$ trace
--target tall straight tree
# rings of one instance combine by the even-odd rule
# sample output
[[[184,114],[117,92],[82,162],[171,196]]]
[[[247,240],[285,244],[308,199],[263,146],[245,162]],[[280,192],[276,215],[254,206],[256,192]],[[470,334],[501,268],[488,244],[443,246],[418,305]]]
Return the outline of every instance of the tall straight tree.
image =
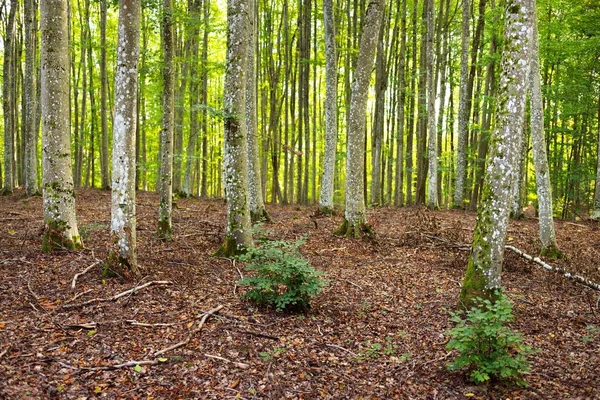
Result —
[[[14,69],[15,68],[14,57],[14,43],[16,39],[16,32],[15,23],[18,4],[18,0],[12,0],[8,17],[4,39],[3,82],[3,103],[4,125],[4,184],[3,193],[9,194],[13,192],[15,180],[14,159],[15,161],[15,134],[16,125],[14,120],[15,112],[15,93],[14,88],[16,76]]]
[[[37,174],[37,155],[38,133],[36,121],[37,101],[36,87],[35,87],[37,43],[37,4],[35,0],[25,0],[24,8],[25,48],[25,69],[23,79],[24,117],[23,126],[25,147],[24,166],[25,190],[27,195],[30,196],[39,193],[39,188]]]
[[[325,149],[323,167],[323,172],[320,190],[319,208],[322,213],[327,214],[333,213],[335,163],[337,143],[337,92],[338,82],[337,59],[337,50],[335,26],[335,20],[333,4],[333,0],[323,0],[323,13],[325,33],[326,82],[325,121]]]
[[[593,209],[590,218],[596,220],[600,220],[600,121],[598,127],[597,139],[598,141],[597,150],[596,171],[595,188],[593,202]],[[598,101],[598,122],[600,119],[600,95]]]
[[[257,28],[256,19],[256,0],[247,0],[248,4],[248,41],[245,112],[247,130],[246,135],[248,157],[247,158],[248,163],[247,167],[248,177],[248,199],[251,218],[252,222],[265,221],[270,219],[264,204],[264,198],[261,185],[261,169],[259,157],[257,114],[256,60],[255,56],[256,42],[256,32]]]
[[[140,275],[137,263],[136,250],[135,165],[135,146],[136,130],[138,70],[140,27],[140,0],[121,0],[119,9],[117,63],[115,78],[115,110],[113,128],[113,137],[111,217],[111,233],[114,239],[114,246],[110,257],[112,262],[118,266],[128,267],[135,275]]]
[[[101,103],[100,107],[101,111],[101,150],[100,154],[101,174],[101,188],[105,190],[110,189],[109,158],[108,118],[108,88],[106,44],[107,7],[107,0],[100,0],[100,49],[101,55],[100,59]]]
[[[459,94],[458,127],[458,144],[457,153],[456,176],[454,196],[454,205],[457,207],[463,207],[465,188],[467,153],[467,145],[468,129],[470,112],[469,108],[470,100],[470,96],[467,83],[469,67],[468,63],[469,47],[469,32],[471,9],[471,0],[462,0],[462,22],[461,45],[460,79]]]
[[[460,295],[460,301],[465,308],[472,307],[474,297],[494,299],[496,293],[501,287],[501,275],[506,235],[513,189],[513,181],[517,179],[515,166],[521,146],[522,140],[526,98],[527,78],[529,71],[529,47],[531,31],[530,22],[529,0],[507,0],[505,4],[505,16],[504,49],[502,54],[497,119],[490,143],[490,154],[486,171],[469,260]]]
[[[224,98],[224,130],[223,179],[225,187],[225,195],[227,203],[227,214],[226,235],[224,244],[217,250],[216,255],[227,257],[234,255],[253,245],[247,195],[248,191],[247,176],[247,149],[245,119],[244,114],[245,107],[248,41],[248,20],[249,0],[228,0],[227,18],[228,22],[227,35],[227,47]]]
[[[437,182],[438,176],[438,153],[435,110],[435,81],[434,42],[434,0],[427,0],[427,12],[426,19],[427,31],[426,42],[427,64],[427,118],[428,144],[428,158],[429,163],[428,170],[429,186],[427,203],[429,208],[434,209],[439,208],[438,201],[438,186]]]
[[[352,87],[351,101],[349,107],[346,174],[346,203],[345,218],[342,225],[335,233],[352,237],[358,237],[364,232],[370,232],[370,228],[367,222],[364,192],[365,185],[364,180],[364,172],[365,162],[364,158],[366,118],[367,105],[369,84],[374,63],[374,59],[377,42],[384,6],[384,0],[369,0],[364,25],[360,40],[359,50]]]
[[[160,177],[160,195],[158,225],[158,236],[164,239],[170,239],[172,236],[172,223],[173,163],[173,143],[174,121],[174,50],[173,13],[172,0],[163,0],[162,30],[163,60],[163,113],[162,126],[160,138],[161,142],[160,150],[161,150],[160,158],[161,162]]]
[[[537,23],[536,0],[530,0],[531,42],[529,85],[530,89],[530,123],[532,139],[532,145],[536,178],[540,230],[541,254],[547,256],[558,257],[562,255],[557,245],[554,226],[551,188],[544,130],[544,116],[539,55],[539,43]]]
[[[406,35],[407,25],[406,21],[407,7],[406,0],[402,0],[400,12],[401,24],[400,32],[401,38],[398,71],[398,79],[399,83],[398,89],[397,116],[398,133],[397,134],[397,160],[395,174],[395,179],[396,187],[394,201],[394,205],[399,206],[404,205],[404,192],[403,188],[404,176],[403,164],[404,156],[404,137],[406,92]]]
[[[69,47],[67,31],[68,7],[66,0],[42,0],[41,5],[41,94],[43,145],[43,185],[44,231],[42,249],[48,251],[57,248],[73,249],[82,247],[76,220],[74,186],[71,165],[70,137],[69,96]]]

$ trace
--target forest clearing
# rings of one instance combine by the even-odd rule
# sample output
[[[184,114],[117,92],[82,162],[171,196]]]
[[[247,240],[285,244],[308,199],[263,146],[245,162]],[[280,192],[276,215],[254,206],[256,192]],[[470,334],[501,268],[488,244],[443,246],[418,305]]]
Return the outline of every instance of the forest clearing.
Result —
[[[158,194],[140,191],[138,198],[138,256],[143,278],[137,281],[102,277],[102,266],[94,261],[106,259],[110,240],[110,192],[83,189],[77,195],[77,212],[85,249],[77,252],[40,253],[41,197],[25,198],[19,194],[0,197],[2,224],[0,235],[0,363],[0,397],[9,398],[377,398],[505,398],[518,399],[599,398],[600,313],[598,292],[567,280],[507,251],[502,284],[514,302],[515,326],[535,350],[526,389],[504,384],[472,385],[463,373],[445,369],[452,356],[446,349],[449,312],[455,308],[469,251],[459,244],[471,242],[475,213],[462,211],[433,212],[422,208],[374,208],[368,216],[377,233],[375,239],[350,239],[331,235],[342,216],[313,218],[314,207],[269,205],[273,222],[264,226],[272,235],[285,240],[308,239],[301,250],[315,268],[326,272],[327,285],[306,313],[294,314],[258,307],[238,297],[246,289],[237,286],[244,265],[211,256],[222,241],[225,207],[222,200],[178,199],[173,213],[175,239],[167,243],[156,238],[156,213]],[[557,221],[557,240],[567,257],[551,263],[599,282],[600,230],[597,223],[582,221],[575,223]],[[508,229],[509,243],[531,254],[536,254],[537,219],[512,221]],[[156,357],[151,354],[187,339],[203,312],[222,306],[186,344]],[[152,281],[169,281],[173,284],[151,286],[117,300],[67,308],[93,299],[107,298]],[[111,370],[95,370],[133,361],[158,360],[155,365],[130,366]],[[72,289],[73,278],[93,264],[92,269],[78,277]]]

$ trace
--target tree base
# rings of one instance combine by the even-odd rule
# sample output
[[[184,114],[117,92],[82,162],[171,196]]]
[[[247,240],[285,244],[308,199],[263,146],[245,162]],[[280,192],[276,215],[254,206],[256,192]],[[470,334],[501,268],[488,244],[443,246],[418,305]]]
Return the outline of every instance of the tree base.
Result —
[[[63,230],[56,229],[50,226],[45,226],[42,241],[42,252],[51,252],[55,250],[75,250],[83,248],[83,244],[80,236],[76,236],[71,238],[66,237]]]
[[[13,194],[13,190],[12,189],[4,188],[1,190],[0,191],[0,195],[5,196],[11,195]]]
[[[224,243],[216,250],[213,256],[217,257],[230,258],[243,254],[246,250],[244,246],[239,246],[233,237],[229,236],[226,236]]]
[[[109,254],[108,258],[104,264],[103,277],[114,277],[118,276],[126,279],[130,279],[132,274],[135,278],[139,278],[141,274],[137,265],[138,264],[132,264],[127,258],[120,256],[113,250]]]
[[[374,232],[371,226],[366,223],[362,223],[354,225],[349,223],[345,218],[344,221],[340,227],[335,232],[334,230],[334,235],[347,237],[352,238],[359,238],[363,236],[370,238],[374,238]]]
[[[315,216],[333,216],[337,215],[336,209],[328,207],[324,206],[319,206],[315,213]]]
[[[475,304],[475,299],[479,298],[489,300],[493,303],[498,298],[500,291],[499,289],[489,289],[487,286],[487,280],[482,271],[474,265],[471,254],[469,262],[462,284],[461,291],[459,295],[459,308],[466,310],[472,308]]]
[[[254,212],[250,211],[251,221],[253,223],[267,222],[268,223],[272,222],[272,220],[266,209],[263,208],[262,211],[256,212]]]
[[[159,238],[160,239],[164,241],[169,241],[173,239],[173,235],[172,226],[168,221],[163,220],[159,220],[158,225],[157,234]]]
[[[554,259],[562,259],[566,257],[564,255],[556,245],[551,245],[544,248],[540,251],[540,256],[549,258]]]

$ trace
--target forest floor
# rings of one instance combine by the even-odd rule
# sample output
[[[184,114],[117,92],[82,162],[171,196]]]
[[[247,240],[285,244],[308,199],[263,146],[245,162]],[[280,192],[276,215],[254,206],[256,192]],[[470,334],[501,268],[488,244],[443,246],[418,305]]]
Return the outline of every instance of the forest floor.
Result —
[[[84,251],[41,254],[42,200],[38,197],[27,199],[18,194],[0,199],[0,398],[148,398],[278,399],[283,398],[376,398],[425,399],[498,398],[523,399],[600,398],[600,293],[552,274],[508,251],[504,264],[503,283],[513,303],[516,320],[512,325],[537,352],[530,356],[532,366],[527,388],[495,383],[477,387],[468,382],[464,372],[449,372],[445,366],[455,354],[446,350],[449,311],[454,310],[469,250],[460,244],[469,243],[476,214],[462,211],[431,212],[415,208],[379,208],[369,211],[369,220],[376,232],[375,239],[353,240],[334,236],[330,233],[342,223],[342,216],[314,218],[314,207],[268,205],[274,223],[265,226],[270,236],[290,240],[308,238],[301,250],[315,267],[326,272],[329,283],[306,314],[289,314],[258,308],[238,297],[246,290],[235,284],[244,272],[241,264],[210,256],[222,242],[226,208],[222,200],[179,199],[174,210],[175,241],[160,242],[155,234],[158,197],[153,193],[138,193],[138,258],[145,278],[135,282],[117,278],[103,279],[101,260],[106,258],[109,245],[110,192],[91,190],[78,191],[77,204],[78,222],[85,245]],[[600,282],[600,228],[595,222],[556,222],[558,242],[568,258],[550,263]],[[530,254],[538,254],[537,219],[510,222],[509,242]],[[171,285],[152,285],[112,300],[115,295],[152,281],[171,281]],[[197,328],[202,313],[219,306],[224,308],[207,318],[201,330]],[[156,352],[189,338],[185,345],[155,357]],[[109,367],[133,361],[150,363],[114,369]],[[77,278],[75,289],[71,288],[73,277],[91,265],[92,269]],[[108,300],[82,305],[93,298]]]

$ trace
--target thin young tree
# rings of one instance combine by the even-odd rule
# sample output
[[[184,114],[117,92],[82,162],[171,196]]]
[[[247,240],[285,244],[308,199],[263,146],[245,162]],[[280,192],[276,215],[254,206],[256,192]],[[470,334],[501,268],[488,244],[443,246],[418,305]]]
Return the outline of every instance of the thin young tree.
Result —
[[[247,131],[246,136],[248,157],[247,158],[248,163],[247,167],[248,177],[248,196],[249,208],[252,222],[266,221],[271,220],[264,204],[264,198],[261,185],[261,167],[259,157],[257,113],[256,59],[255,55],[256,43],[256,32],[257,28],[256,19],[256,0],[248,0],[248,41],[246,85],[245,114]]]
[[[346,206],[344,222],[335,233],[351,237],[358,237],[364,232],[370,234],[371,229],[367,222],[364,192],[365,185],[364,180],[365,159],[364,161],[366,116],[369,84],[374,64],[374,59],[378,35],[384,7],[384,0],[369,0],[363,30],[361,35],[358,56],[354,73],[349,113],[346,172]]]
[[[532,144],[536,181],[539,217],[541,248],[541,255],[557,258],[562,256],[557,244],[553,218],[552,195],[544,130],[544,116],[539,55],[539,42],[537,22],[536,0],[529,0],[531,16],[530,21],[532,31],[531,35],[530,72],[529,76],[530,98],[530,123],[532,139]]]
[[[502,54],[496,125],[490,143],[490,154],[486,171],[469,260],[460,295],[460,301],[465,308],[472,307],[474,298],[480,297],[494,300],[496,292],[501,288],[501,274],[507,228],[509,220],[510,203],[513,195],[513,180],[518,179],[515,166],[522,141],[522,131],[525,111],[527,80],[529,69],[529,47],[531,31],[530,24],[529,0],[507,0],[505,6],[505,25],[504,40],[505,46]]]
[[[23,128],[25,145],[24,152],[24,169],[25,191],[28,196],[39,194],[39,188],[37,176],[37,155],[38,133],[36,122],[37,100],[35,76],[36,78],[37,28],[37,4],[35,0],[25,0],[24,9],[25,63],[25,69],[23,79],[23,94],[24,100],[23,104],[24,112]]]
[[[338,85],[337,52],[334,9],[333,4],[333,0],[323,0],[323,13],[325,33],[326,82],[325,119],[325,148],[323,166],[323,173],[321,182],[319,204],[320,212],[326,214],[332,213],[334,209],[334,185],[335,163],[337,143],[337,89]]]
[[[16,125],[14,121],[15,111],[15,93],[14,88],[15,74],[14,70],[15,64],[13,60],[14,54],[14,43],[16,39],[16,13],[18,6],[18,0],[12,0],[10,3],[10,9],[6,25],[6,29],[4,38],[3,83],[3,103],[4,125],[4,185],[2,193],[7,194],[11,194],[14,188],[15,180],[14,159],[15,161],[15,131]]]
[[[596,175],[594,196],[593,203],[593,209],[590,218],[594,220],[600,220],[600,124],[599,122],[597,135],[598,141],[597,150],[596,171]],[[600,121],[600,95],[598,101],[598,121]]]
[[[426,18],[427,32],[426,40],[427,66],[427,119],[428,143],[428,159],[429,163],[428,170],[428,179],[429,183],[427,204],[430,209],[439,209],[438,198],[438,154],[435,107],[435,82],[434,41],[434,0],[427,0],[427,14]]]
[[[76,249],[83,246],[78,231],[75,210],[75,198],[73,178],[71,166],[69,102],[69,47],[67,31],[68,7],[66,0],[42,0],[41,5],[41,95],[43,161],[43,191],[44,231],[42,249],[48,251],[58,248]]]
[[[109,261],[116,266],[129,268],[134,275],[140,275],[137,263],[136,248],[135,165],[135,144],[136,130],[138,70],[140,27],[140,0],[121,0],[119,10],[117,60],[117,65],[115,75],[115,109],[113,127],[112,187],[111,206],[111,231],[114,241],[114,246],[111,252]]]
[[[247,196],[248,192],[247,175],[247,149],[245,119],[244,115],[245,107],[248,40],[248,18],[249,0],[228,0],[227,21],[227,46],[225,80],[224,97],[224,132],[223,179],[227,204],[227,212],[226,235],[224,244],[217,250],[216,255],[226,257],[234,255],[253,245]]]
[[[172,220],[173,168],[173,143],[174,121],[174,43],[173,20],[173,11],[172,0],[163,0],[162,30],[163,62],[163,113],[162,126],[160,138],[161,142],[160,150],[161,150],[160,158],[161,162],[160,177],[160,186],[159,190],[160,194],[158,224],[158,236],[164,239],[170,239],[172,236]]]
[[[104,191],[110,189],[109,158],[108,121],[108,89],[107,66],[106,32],[107,18],[107,0],[100,0],[100,67],[101,103],[100,107],[101,121],[101,150],[100,154],[101,174],[101,187]]]

